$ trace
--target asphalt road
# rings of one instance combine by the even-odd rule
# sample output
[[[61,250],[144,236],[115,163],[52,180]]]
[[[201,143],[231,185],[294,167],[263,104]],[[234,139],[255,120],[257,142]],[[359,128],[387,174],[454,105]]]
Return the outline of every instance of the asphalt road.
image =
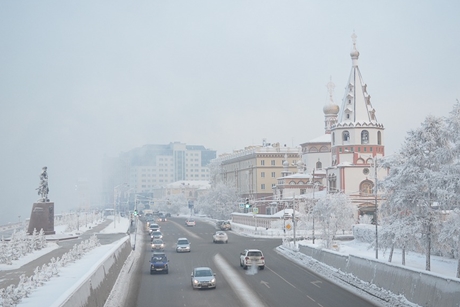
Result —
[[[139,269],[134,275],[130,289],[136,289],[131,294],[131,301],[134,306],[182,306],[186,307],[199,306],[251,306],[309,306],[313,307],[376,306],[372,303],[316,275],[312,272],[288,260],[273,249],[281,244],[280,239],[253,238],[236,235],[229,231],[229,243],[212,244],[212,235],[216,230],[212,225],[198,221],[195,227],[185,227],[184,219],[174,218],[160,224],[166,246],[166,252],[170,263],[169,274],[160,274],[150,275],[149,268],[150,250],[148,234],[146,230],[143,247],[144,251],[141,265]],[[193,268],[198,266],[210,266],[217,275],[217,289],[193,290],[191,286],[190,275]],[[266,261],[266,270],[243,270],[239,264],[239,254],[246,248],[252,248],[261,249],[264,253]],[[187,237],[191,242],[191,253],[175,253],[175,243],[178,237]]]

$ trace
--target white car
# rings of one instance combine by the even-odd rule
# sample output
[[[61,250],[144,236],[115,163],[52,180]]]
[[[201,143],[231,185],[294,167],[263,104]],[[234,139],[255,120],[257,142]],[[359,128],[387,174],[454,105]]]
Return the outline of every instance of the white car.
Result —
[[[260,269],[263,270],[265,266],[265,259],[263,254],[261,250],[255,249],[247,249],[240,253],[240,266],[246,269],[250,266],[252,265],[256,266]]]
[[[187,219],[185,222],[186,226],[191,227],[191,226],[195,226],[196,224],[195,220],[191,219]]]
[[[224,243],[228,243],[228,236],[225,232],[221,231],[217,231],[213,236],[213,243],[221,242]]]
[[[191,250],[191,245],[188,239],[186,238],[178,238],[176,245],[176,252],[190,252]]]

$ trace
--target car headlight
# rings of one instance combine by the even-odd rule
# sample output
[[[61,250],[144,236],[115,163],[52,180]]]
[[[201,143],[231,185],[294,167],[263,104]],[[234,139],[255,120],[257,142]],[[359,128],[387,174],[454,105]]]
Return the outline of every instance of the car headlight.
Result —
[[[193,283],[196,284],[200,283],[199,282],[198,280],[194,279],[193,278]]]
[[[164,244],[161,244],[161,247],[164,247]]]
[[[213,279],[212,278],[210,282],[212,283],[215,283],[216,281],[216,279],[214,278]]]

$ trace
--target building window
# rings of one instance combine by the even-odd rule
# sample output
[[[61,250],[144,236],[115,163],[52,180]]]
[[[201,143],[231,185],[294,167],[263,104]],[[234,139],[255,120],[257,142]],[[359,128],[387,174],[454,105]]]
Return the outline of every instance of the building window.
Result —
[[[361,144],[368,144],[369,142],[369,132],[367,130],[363,130],[361,133]]]
[[[372,181],[366,180],[367,181],[363,181],[360,185],[360,192],[365,195],[372,195],[373,193],[373,189],[374,185]]]
[[[266,161],[262,160],[260,161],[262,166],[266,165],[265,164],[265,162]]]
[[[274,166],[275,166],[275,160],[271,160],[271,165]]]
[[[348,131],[344,131],[343,134],[343,141],[347,141],[345,142],[349,141],[350,137],[350,135]]]
[[[272,178],[275,178],[276,177],[276,173],[274,172],[272,172],[271,175]]]
[[[377,141],[378,145],[381,145],[381,133],[379,130],[377,133]]]
[[[336,132],[332,133],[332,145],[335,145],[335,133]]]
[[[316,169],[322,169],[322,164],[319,160],[317,163],[316,161]]]
[[[265,190],[265,184],[261,184],[261,189],[264,190]]]
[[[264,178],[265,176],[265,172],[261,172],[261,177]]]

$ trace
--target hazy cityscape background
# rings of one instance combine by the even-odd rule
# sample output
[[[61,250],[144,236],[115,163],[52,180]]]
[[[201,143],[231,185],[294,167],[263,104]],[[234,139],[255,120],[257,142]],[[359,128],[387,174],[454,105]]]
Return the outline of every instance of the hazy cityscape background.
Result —
[[[328,99],[326,84],[332,79],[336,86],[333,100],[340,105],[351,65],[352,32],[357,35],[357,48],[360,52],[359,65],[376,110],[377,119],[385,126],[386,155],[398,150],[408,130],[418,127],[428,114],[446,116],[460,95],[460,42],[458,38],[460,3],[456,1],[394,1],[375,3],[364,1],[290,2],[260,1],[190,1],[126,3],[122,1],[81,2],[33,1],[0,3],[0,139],[2,146],[0,161],[2,194],[0,224],[30,217],[31,204],[38,199],[37,189],[42,166],[48,166],[50,196],[58,213],[76,207],[76,183],[83,178],[96,188],[100,183],[103,156],[117,157],[119,153],[147,144],[166,144],[177,141],[193,145],[198,144],[216,150],[218,154],[262,143],[262,139],[294,147],[322,134],[324,126],[322,108]]]

